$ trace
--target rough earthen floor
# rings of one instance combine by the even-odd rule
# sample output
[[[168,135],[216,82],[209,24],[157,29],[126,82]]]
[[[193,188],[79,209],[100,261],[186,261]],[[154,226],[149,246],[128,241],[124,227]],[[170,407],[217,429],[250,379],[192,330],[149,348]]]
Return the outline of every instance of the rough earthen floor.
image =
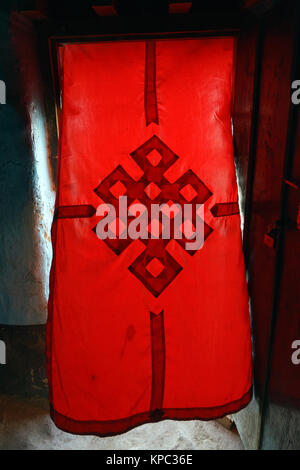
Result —
[[[0,398],[0,450],[21,450],[25,449],[42,450],[80,450],[140,450],[144,449],[153,450],[190,450],[194,449],[205,450],[240,450],[244,448],[238,434],[226,429],[216,421],[207,422],[197,421],[172,421],[168,420],[153,424],[145,424],[119,436],[103,438],[92,436],[76,436],[60,431],[51,421],[48,411],[48,401],[44,399],[25,399],[4,396]]]

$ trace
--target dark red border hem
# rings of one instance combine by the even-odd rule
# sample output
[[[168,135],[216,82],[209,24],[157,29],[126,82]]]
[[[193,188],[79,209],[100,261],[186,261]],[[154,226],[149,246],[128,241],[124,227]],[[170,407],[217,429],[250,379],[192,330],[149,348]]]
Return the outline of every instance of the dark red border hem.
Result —
[[[124,433],[138,426],[152,422],[157,422],[165,420],[200,420],[204,421],[213,420],[235,413],[247,406],[252,397],[252,386],[249,391],[239,399],[233,402],[221,406],[209,408],[166,409],[161,409],[162,415],[153,417],[151,410],[122,419],[109,421],[78,421],[63,415],[58,412],[51,405],[50,410],[50,415],[56,426],[62,430],[69,433],[83,435],[96,435],[100,437],[106,437]]]

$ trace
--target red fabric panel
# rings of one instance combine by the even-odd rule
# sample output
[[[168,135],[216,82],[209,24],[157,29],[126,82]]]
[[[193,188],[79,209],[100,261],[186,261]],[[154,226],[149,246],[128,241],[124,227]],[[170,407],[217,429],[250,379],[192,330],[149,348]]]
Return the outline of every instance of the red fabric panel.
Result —
[[[250,324],[237,201],[238,197],[234,164],[230,114],[233,60],[233,38],[157,40],[153,48],[143,41],[113,42],[65,45],[62,53],[63,103],[60,142],[58,191],[55,218],[52,229],[54,256],[51,272],[47,344],[48,371],[52,417],[58,426],[72,432],[106,435],[122,432],[144,422],[163,419],[211,419],[236,411],[247,404],[251,396],[252,370]],[[182,240],[100,240],[94,230],[100,218],[93,212],[101,202],[116,203],[114,193],[125,189],[128,201],[143,200],[148,208],[152,202],[166,203],[170,200],[182,204],[191,198],[192,202],[204,203],[205,241],[201,250],[187,253]],[[154,157],[150,164],[147,155]]]

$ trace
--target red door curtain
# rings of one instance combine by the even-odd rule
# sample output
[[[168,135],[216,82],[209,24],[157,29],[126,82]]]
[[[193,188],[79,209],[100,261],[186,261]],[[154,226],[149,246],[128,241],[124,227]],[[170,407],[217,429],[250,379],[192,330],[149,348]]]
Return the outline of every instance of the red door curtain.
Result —
[[[106,436],[120,433],[141,424],[166,419],[214,419],[244,408],[251,398],[252,362],[249,307],[242,248],[237,186],[233,155],[231,113],[234,37],[112,41],[63,45],[60,49],[62,99],[57,200],[52,228],[53,258],[50,279],[49,312],[47,326],[47,358],[50,393],[51,416],[58,427],[68,432]]]

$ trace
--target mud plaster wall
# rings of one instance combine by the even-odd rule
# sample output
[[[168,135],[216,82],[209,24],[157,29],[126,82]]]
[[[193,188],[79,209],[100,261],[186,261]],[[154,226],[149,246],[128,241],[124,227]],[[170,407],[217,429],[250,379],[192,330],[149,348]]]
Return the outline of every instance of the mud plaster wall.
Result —
[[[50,159],[55,157],[49,151],[44,105],[43,88],[37,55],[37,42],[30,21],[23,16],[13,11],[13,1],[0,2],[0,79],[4,81],[6,86],[6,104],[0,105],[0,157],[1,161],[0,186],[0,325],[18,325],[45,324],[47,315],[48,278],[52,254],[50,236],[50,231],[53,212],[55,189],[53,181]]]

